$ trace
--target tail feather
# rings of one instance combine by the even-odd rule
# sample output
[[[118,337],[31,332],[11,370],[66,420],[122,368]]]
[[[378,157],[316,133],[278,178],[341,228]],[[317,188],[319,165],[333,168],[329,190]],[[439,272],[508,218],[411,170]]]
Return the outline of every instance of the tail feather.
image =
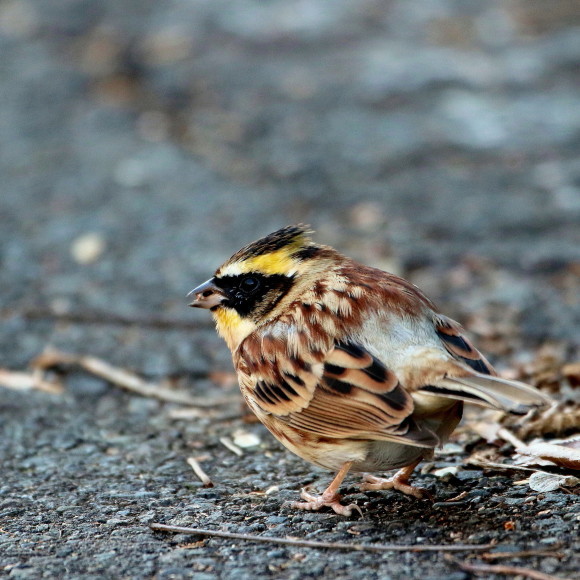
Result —
[[[455,377],[446,377],[435,384],[423,387],[419,390],[435,395],[465,401],[484,406],[517,414],[524,414],[534,408],[547,406],[551,404],[551,399],[532,387],[521,382],[478,373],[469,376]]]

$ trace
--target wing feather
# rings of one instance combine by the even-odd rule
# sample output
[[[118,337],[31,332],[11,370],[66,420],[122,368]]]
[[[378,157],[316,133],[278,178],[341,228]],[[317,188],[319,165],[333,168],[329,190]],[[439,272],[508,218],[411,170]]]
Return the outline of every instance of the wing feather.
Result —
[[[462,400],[483,406],[522,415],[534,408],[549,406],[551,402],[550,398],[532,387],[518,381],[505,379],[495,376],[481,375],[475,374],[471,376],[457,377],[448,377],[440,381],[435,385],[426,386],[421,391],[452,399]]]
[[[463,330],[459,324],[452,320],[442,315],[437,315],[434,321],[436,333],[445,348],[455,359],[459,360],[480,374],[495,375],[495,371],[492,366],[487,360],[471,343],[466,337],[461,334]]]
[[[524,414],[534,407],[542,407],[550,404],[550,399],[542,393],[523,383],[498,377],[494,369],[484,356],[480,353],[462,333],[462,329],[459,324],[442,315],[437,315],[434,321],[435,330],[443,345],[452,357],[469,368],[453,369],[451,365],[445,376],[432,384],[428,384],[420,388],[421,392],[472,403],[517,414]]]
[[[438,437],[426,427],[417,424],[411,417],[414,408],[413,399],[398,381],[397,376],[361,345],[346,341],[337,341],[324,352],[306,349],[289,357],[289,349],[279,337],[261,341],[259,348],[250,342],[259,340],[258,336],[249,336],[236,352],[238,371],[243,374],[240,383],[247,399],[259,407],[258,411],[276,416],[294,429],[329,438],[387,440],[422,447],[434,447],[440,443]],[[260,357],[254,356],[259,351]]]

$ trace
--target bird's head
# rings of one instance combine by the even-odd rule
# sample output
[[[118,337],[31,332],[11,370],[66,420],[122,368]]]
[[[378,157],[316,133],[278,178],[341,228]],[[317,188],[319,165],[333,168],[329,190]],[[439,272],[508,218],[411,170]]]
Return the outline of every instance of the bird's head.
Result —
[[[331,264],[334,251],[325,246],[315,245],[308,236],[310,232],[306,226],[295,225],[282,228],[242,248],[217,269],[213,277],[190,292],[196,298],[190,306],[212,310],[218,331],[225,339],[231,350],[235,349],[241,341],[258,327],[275,317]]]

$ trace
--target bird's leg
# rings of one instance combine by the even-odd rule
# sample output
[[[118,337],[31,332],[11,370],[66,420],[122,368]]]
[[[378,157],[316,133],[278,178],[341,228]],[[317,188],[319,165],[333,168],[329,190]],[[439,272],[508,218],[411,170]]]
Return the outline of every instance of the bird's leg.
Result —
[[[326,490],[320,495],[315,495],[308,492],[304,489],[301,492],[301,497],[305,502],[294,502],[290,505],[295,508],[307,510],[316,511],[326,506],[331,507],[338,515],[350,516],[354,508],[362,515],[360,508],[355,504],[345,506],[340,503],[342,497],[338,492],[339,487],[350,469],[352,462],[347,462],[341,468]]]
[[[428,491],[422,488],[413,486],[409,483],[409,479],[416,466],[420,463],[421,458],[413,463],[401,469],[391,478],[380,478],[366,473],[363,478],[363,482],[360,486],[361,491],[393,489],[400,491],[407,495],[411,495],[419,499],[423,498],[430,495]]]

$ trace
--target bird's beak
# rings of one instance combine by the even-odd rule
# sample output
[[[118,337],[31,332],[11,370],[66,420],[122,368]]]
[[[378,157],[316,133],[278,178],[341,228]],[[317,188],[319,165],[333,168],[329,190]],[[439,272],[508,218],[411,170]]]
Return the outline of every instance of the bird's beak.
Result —
[[[220,305],[224,301],[225,297],[221,290],[216,285],[213,277],[207,281],[190,291],[187,296],[195,295],[195,300],[190,305],[191,307],[195,307],[207,309],[212,309]]]

